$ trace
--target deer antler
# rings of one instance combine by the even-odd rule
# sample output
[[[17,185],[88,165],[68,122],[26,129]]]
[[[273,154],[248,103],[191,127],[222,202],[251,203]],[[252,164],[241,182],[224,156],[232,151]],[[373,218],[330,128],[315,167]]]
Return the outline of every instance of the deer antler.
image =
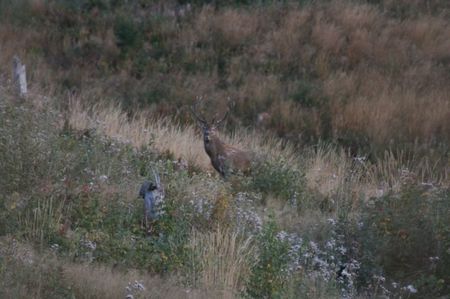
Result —
[[[197,108],[198,104],[202,101],[202,98],[200,97],[198,97],[195,103],[191,106],[191,110],[194,116],[198,121],[204,125],[208,124],[204,117],[197,113]]]
[[[215,126],[219,126],[228,116],[230,111],[230,109],[234,107],[234,102],[231,101],[229,97],[227,100],[227,110],[221,120],[217,121],[214,121],[215,125]]]

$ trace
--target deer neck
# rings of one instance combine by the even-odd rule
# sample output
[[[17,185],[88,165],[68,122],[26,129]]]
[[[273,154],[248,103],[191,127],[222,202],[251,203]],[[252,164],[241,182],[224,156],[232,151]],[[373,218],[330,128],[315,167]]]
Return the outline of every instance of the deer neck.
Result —
[[[216,136],[214,135],[210,135],[210,141],[209,143],[205,143],[205,150],[210,157],[213,158],[214,158],[219,155],[223,154],[224,149],[224,145],[222,141]]]

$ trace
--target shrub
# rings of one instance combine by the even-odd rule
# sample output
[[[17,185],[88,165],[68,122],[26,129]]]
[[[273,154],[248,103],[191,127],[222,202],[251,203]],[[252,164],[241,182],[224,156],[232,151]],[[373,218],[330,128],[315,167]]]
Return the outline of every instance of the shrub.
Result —
[[[121,17],[116,20],[114,28],[114,32],[117,39],[117,46],[122,49],[122,53],[125,55],[131,50],[137,48],[141,45],[142,41],[142,37],[139,30],[138,25],[131,18],[127,17]]]
[[[321,99],[316,97],[317,91],[317,87],[307,81],[298,81],[296,85],[297,85],[295,91],[289,96],[293,99],[292,100],[298,103],[304,108],[311,108],[316,107],[320,108],[320,107],[322,103]]]
[[[372,200],[371,205],[363,212],[363,227],[361,231],[361,239],[363,259],[362,279],[369,280],[375,265],[379,265],[387,278],[401,286],[411,285],[418,291],[416,296],[429,296],[438,297],[449,292],[450,271],[448,266],[450,262],[450,236],[449,232],[450,222],[450,195],[449,190],[427,190],[423,188],[407,184],[403,188],[400,194],[388,194],[378,199]]]
[[[299,170],[293,168],[281,158],[273,160],[267,160],[255,166],[255,167],[252,171],[252,177],[250,183],[250,188],[268,194],[272,194],[286,200],[292,201],[293,204],[297,205],[297,199],[301,197],[304,193],[306,183],[304,174]]]
[[[32,105],[15,105],[5,102],[0,111],[0,159],[1,163],[0,172],[0,204],[2,208],[0,226],[0,233],[11,233],[22,231],[23,235],[36,241],[48,240],[48,238],[55,230],[62,213],[59,189],[49,183],[51,177],[59,182],[63,174],[60,166],[64,165],[64,155],[58,151],[58,133],[54,125],[56,114],[48,111],[41,111],[36,114]],[[54,190],[53,194],[47,191]]]
[[[55,116],[50,113],[46,113],[38,114],[33,112],[33,107],[27,106],[18,106],[6,105],[0,109],[0,159],[2,162],[2,167],[0,167],[0,185],[3,195],[7,195],[16,192],[22,193],[28,191],[36,185],[40,179],[46,175],[51,165],[59,156],[51,145],[56,140],[56,133],[51,124],[45,119],[55,119]]]
[[[158,234],[153,236],[151,243],[155,252],[155,259],[153,265],[153,270],[162,273],[168,272],[176,270],[181,270],[188,260],[188,248],[187,244],[191,226],[190,219],[184,212],[185,207],[181,206],[174,200],[167,199],[165,203],[165,212],[161,218],[156,222],[156,231]]]
[[[289,259],[288,255],[289,249],[289,245],[288,243],[277,238],[278,229],[273,218],[265,225],[264,225],[261,233],[258,237],[257,242],[258,253],[257,262],[253,268],[249,280],[246,293],[251,297],[256,298],[283,298],[284,287],[287,281],[287,272],[285,271]]]

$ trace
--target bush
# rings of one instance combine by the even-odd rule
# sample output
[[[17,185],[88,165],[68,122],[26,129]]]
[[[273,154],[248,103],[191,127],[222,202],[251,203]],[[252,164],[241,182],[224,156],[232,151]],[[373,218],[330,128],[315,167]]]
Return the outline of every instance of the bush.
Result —
[[[259,252],[257,262],[252,270],[247,289],[247,293],[250,297],[257,298],[283,298],[284,287],[287,281],[287,272],[285,271],[289,259],[288,255],[289,249],[289,245],[288,243],[277,238],[278,229],[273,218],[263,227],[261,234],[258,236],[257,245]]]
[[[252,172],[252,177],[249,187],[260,192],[277,196],[285,200],[293,201],[291,202],[297,205],[297,198],[301,198],[305,190],[306,183],[304,174],[300,170],[294,169],[282,159],[275,160],[267,160],[256,166]]]
[[[414,185],[405,185],[400,194],[388,194],[378,199],[374,199],[363,215],[363,221],[364,225],[361,231],[362,256],[363,258],[362,279],[369,280],[375,265],[379,265],[388,279],[402,286],[412,285],[418,291],[416,296],[431,297],[438,297],[449,293],[450,271],[450,236],[449,232],[450,224],[450,195],[449,190],[432,190],[428,191]],[[399,291],[392,288],[394,292]]]
[[[138,24],[129,17],[121,17],[116,20],[114,28],[114,32],[117,39],[117,46],[122,49],[122,53],[125,55],[131,50],[139,47],[142,43],[142,37],[140,33]]]

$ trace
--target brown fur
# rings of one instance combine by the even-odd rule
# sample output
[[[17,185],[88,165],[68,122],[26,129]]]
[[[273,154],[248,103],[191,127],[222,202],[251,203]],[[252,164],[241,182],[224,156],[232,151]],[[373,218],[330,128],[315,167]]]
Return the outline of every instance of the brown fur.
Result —
[[[203,118],[198,115],[195,110],[195,106],[193,106],[192,111],[195,117],[198,121],[203,133],[204,148],[209,157],[214,168],[224,177],[226,177],[230,174],[239,172],[247,175],[251,169],[251,157],[249,153],[225,143],[220,139],[217,133],[217,127],[226,119],[227,113],[221,121],[209,123]]]
[[[240,172],[247,175],[250,170],[251,166],[251,157],[248,153],[230,145],[225,143],[220,140],[216,133],[216,128],[212,128],[207,129],[209,136],[209,142],[205,138],[205,131],[204,134],[204,142],[205,150],[209,157],[214,168],[224,177],[231,173]]]

